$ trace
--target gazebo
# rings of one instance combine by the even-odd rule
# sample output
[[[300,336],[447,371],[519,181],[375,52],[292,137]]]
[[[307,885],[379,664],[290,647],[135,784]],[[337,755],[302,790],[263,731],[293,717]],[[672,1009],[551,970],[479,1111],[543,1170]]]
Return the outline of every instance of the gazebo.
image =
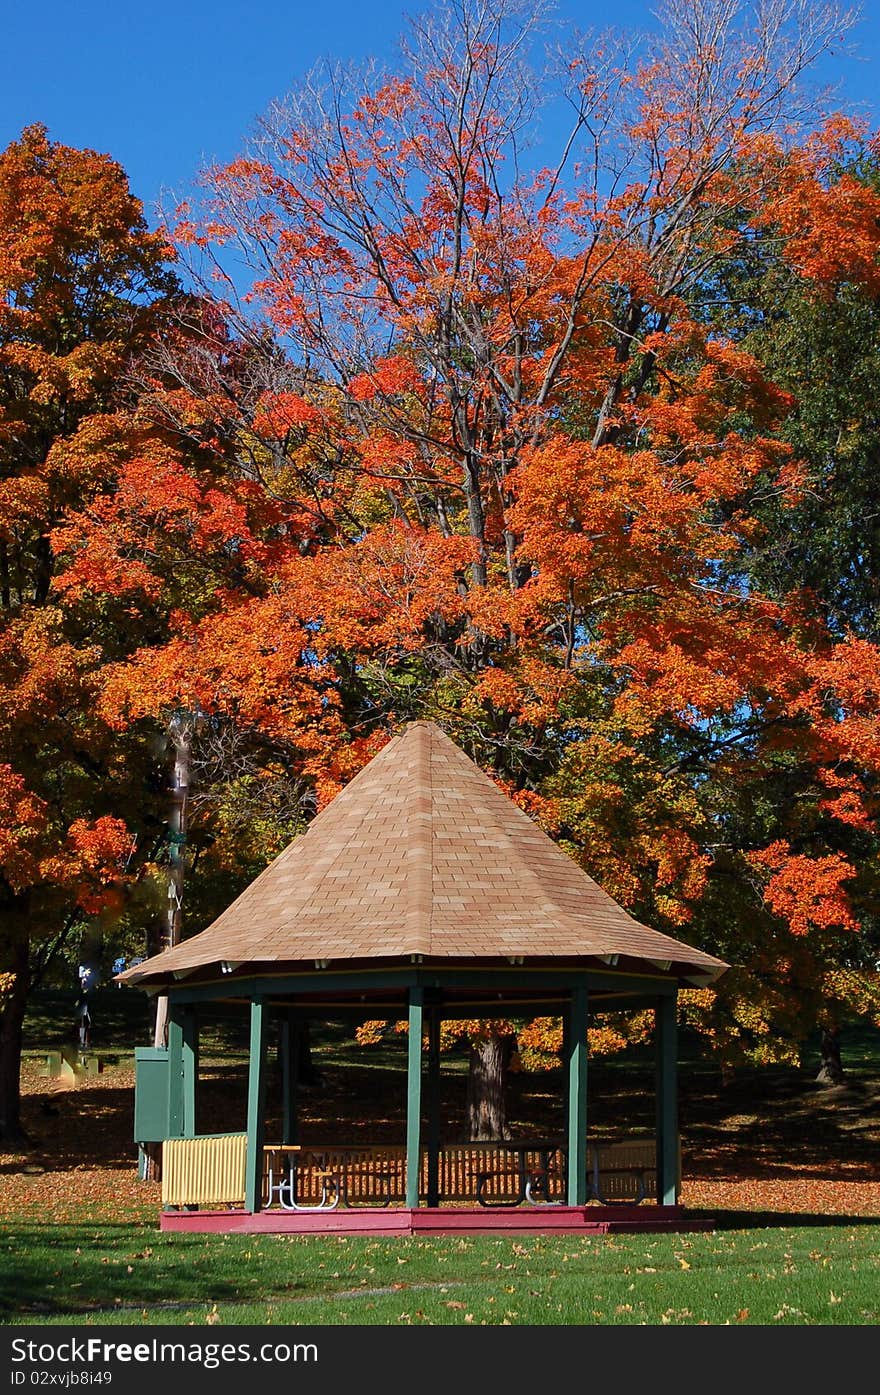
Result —
[[[139,1143],[163,1140],[170,1183],[163,1192],[162,1226],[170,1229],[381,1230],[386,1233],[449,1229],[456,1214],[466,1228],[595,1229],[631,1218],[631,1208],[604,1205],[588,1134],[588,1017],[594,1010],[654,1008],[656,1015],[656,1134],[651,1161],[657,1204],[651,1223],[679,1221],[676,1003],[679,986],[711,984],[728,967],[720,960],[637,922],[593,881],[432,722],[412,722],[392,739],[208,929],[126,971],[121,980],[169,997],[168,1049],[138,1051],[134,1133]],[[545,1174],[548,1159],[516,1155],[522,1187],[492,1206],[494,1164],[485,1149],[471,1169],[473,1189],[454,1207],[439,1136],[439,1033],[443,1019],[561,1015],[564,1024],[565,1122],[554,1194]],[[298,1201],[293,1171],[307,1160],[296,1139],[296,1020],[406,1018],[408,1020],[406,1146],[399,1149],[399,1192],[395,1194],[392,1150],[347,1172],[343,1149],[309,1177],[320,1193]],[[247,1126],[241,1135],[195,1137],[199,1008],[229,1002],[250,1004]],[[265,1139],[268,1022],[278,1020],[284,1114],[281,1140],[271,1146]],[[267,1180],[267,1150],[272,1147],[277,1171]]]

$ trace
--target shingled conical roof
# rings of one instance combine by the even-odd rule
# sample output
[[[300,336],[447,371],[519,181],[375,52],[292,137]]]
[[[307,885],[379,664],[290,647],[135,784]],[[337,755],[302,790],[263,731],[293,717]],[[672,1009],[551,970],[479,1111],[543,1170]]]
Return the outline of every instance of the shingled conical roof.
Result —
[[[153,983],[227,962],[264,970],[313,961],[400,960],[416,955],[428,960],[578,960],[595,957],[646,961],[685,978],[709,982],[727,967],[723,962],[638,923],[593,881],[432,722],[414,722],[402,730],[265,870],[208,929],[126,972],[128,982]]]

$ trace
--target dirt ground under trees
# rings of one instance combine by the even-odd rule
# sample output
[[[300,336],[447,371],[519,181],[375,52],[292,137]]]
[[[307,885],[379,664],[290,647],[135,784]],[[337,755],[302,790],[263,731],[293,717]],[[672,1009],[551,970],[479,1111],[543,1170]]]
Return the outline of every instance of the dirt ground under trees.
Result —
[[[809,1070],[773,1069],[744,1073],[722,1088],[717,1071],[683,1065],[680,1082],[684,1205],[716,1214],[725,1224],[755,1224],[756,1215],[797,1224],[813,1217],[880,1216],[880,1051],[873,1037],[863,1041],[844,1086],[817,1087]],[[102,1073],[68,1088],[40,1073],[40,1058],[32,1053],[25,1062],[23,1116],[32,1145],[26,1152],[0,1155],[0,1220],[30,1219],[59,1224],[85,1218],[147,1220],[159,1211],[159,1185],[139,1181],[132,1133],[134,1077],[130,1054],[106,1063]],[[368,1054],[341,1059],[330,1049],[317,1051],[320,1086],[302,1092],[301,1123],[303,1142],[390,1142],[403,1140],[404,1075],[396,1059],[371,1060]],[[591,1080],[591,1128],[597,1138],[651,1131],[653,1100],[648,1070],[597,1061]],[[242,1056],[205,1057],[200,1074],[200,1129],[209,1133],[243,1127],[246,1072]],[[516,1077],[510,1093],[510,1133],[522,1137],[561,1132],[559,1080],[552,1074]],[[462,1062],[443,1072],[443,1108],[448,1140],[459,1138],[465,1094]],[[279,1129],[278,1102],[270,1088],[267,1138]]]

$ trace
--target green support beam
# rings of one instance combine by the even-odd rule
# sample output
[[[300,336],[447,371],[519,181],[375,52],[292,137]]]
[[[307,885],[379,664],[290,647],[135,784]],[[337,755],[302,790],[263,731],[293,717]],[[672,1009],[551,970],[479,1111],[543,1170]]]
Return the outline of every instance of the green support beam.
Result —
[[[196,1118],[198,1073],[199,1069],[199,1029],[197,1011],[195,1005],[187,1004],[182,1008],[182,1077],[183,1099],[183,1138],[193,1138],[197,1136]]]
[[[176,1139],[185,1137],[186,1113],[186,1095],[184,1067],[184,1009],[172,999],[169,1003],[167,1032],[168,1038],[168,1137]]]
[[[655,1014],[656,1088],[657,1154],[657,1200],[660,1205],[676,1205],[678,1197],[678,1164],[679,1156],[677,1078],[677,997],[664,997],[657,1000]]]
[[[407,1103],[406,1160],[406,1206],[411,1209],[417,1208],[419,1203],[421,1102],[422,1039],[424,1010],[424,990],[420,987],[412,987],[409,993]]]
[[[245,1194],[245,1211],[252,1213],[259,1212],[262,1203],[264,1123],[266,1080],[266,1042],[267,1012],[261,998],[251,1003],[250,1026]]]
[[[588,1197],[587,1156],[588,1048],[588,1013],[589,999],[587,986],[576,986],[571,993],[567,1039],[567,1101],[568,1123],[567,1174],[567,1205],[578,1207],[586,1205]]]
[[[282,1102],[282,1143],[292,1145],[297,1143],[299,1135],[298,1120],[298,1090],[299,1068],[300,1028],[294,1013],[286,1012],[279,1022],[281,1070]]]

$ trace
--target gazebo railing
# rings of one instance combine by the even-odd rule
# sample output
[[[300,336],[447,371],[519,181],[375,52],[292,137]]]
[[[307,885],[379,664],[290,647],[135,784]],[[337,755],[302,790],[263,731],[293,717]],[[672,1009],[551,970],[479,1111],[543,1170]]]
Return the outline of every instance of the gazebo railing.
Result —
[[[406,1149],[403,1145],[361,1144],[296,1147],[268,1144],[264,1149],[263,1204],[311,1209],[338,1204],[349,1207],[403,1205],[406,1189]],[[565,1201],[565,1147],[560,1143],[524,1140],[516,1143],[447,1144],[438,1151],[439,1200],[502,1207],[526,1203],[559,1204]],[[232,1206],[245,1202],[246,1133],[166,1140],[163,1150],[162,1206]],[[634,1204],[656,1196],[656,1141],[652,1138],[632,1138],[592,1144],[587,1149],[587,1165],[591,1199],[604,1204]],[[428,1154],[423,1147],[420,1162],[420,1197],[424,1201],[428,1194]],[[290,1168],[295,1168],[295,1186],[287,1183]]]
[[[270,1145],[265,1148],[267,1180],[270,1169],[273,1183],[264,1187],[264,1198],[270,1203],[277,1199],[284,1205],[292,1195],[289,1186],[279,1195],[277,1179],[285,1175],[285,1167],[295,1168],[297,1204],[310,1208],[321,1205],[328,1174],[335,1178],[339,1204],[351,1206],[403,1204],[406,1190],[406,1149],[403,1145],[311,1146],[293,1150]],[[558,1145],[519,1146],[489,1143],[441,1146],[438,1159],[438,1190],[441,1201],[480,1202],[485,1205],[514,1205],[525,1199],[525,1185],[529,1175],[548,1174],[548,1199],[561,1200],[564,1192],[564,1149]],[[422,1147],[420,1159],[420,1198],[425,1201],[429,1193],[428,1151]]]

